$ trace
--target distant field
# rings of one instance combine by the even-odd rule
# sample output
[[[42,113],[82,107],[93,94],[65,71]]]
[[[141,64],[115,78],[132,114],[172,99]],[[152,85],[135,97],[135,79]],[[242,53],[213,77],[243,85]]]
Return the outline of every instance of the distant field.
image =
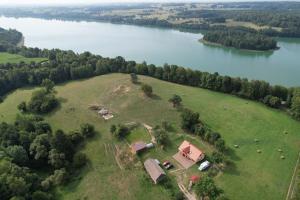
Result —
[[[27,62],[25,63],[30,63],[32,61],[37,62],[41,62],[46,60],[48,59],[42,58],[26,58],[20,55],[7,53],[0,53],[0,63],[18,63],[22,61]]]
[[[200,113],[200,118],[214,130],[220,132],[229,146],[239,145],[239,149],[234,149],[230,156],[236,166],[229,169],[215,178],[217,183],[225,192],[229,199],[236,200],[251,200],[255,199],[272,200],[281,200],[285,198],[296,162],[300,144],[300,123],[293,120],[281,111],[270,109],[261,104],[227,95],[202,89],[184,86],[166,82],[147,77],[140,76],[140,81],[152,85],[156,98],[152,99],[146,98],[139,89],[140,85],[133,85],[128,75],[118,74],[112,74],[79,81],[70,82],[56,87],[57,93],[62,103],[60,108],[46,117],[47,121],[53,125],[54,129],[61,128],[67,130],[78,128],[80,123],[87,122],[93,123],[99,133],[96,138],[90,141],[83,150],[89,157],[91,162],[74,182],[63,188],[59,188],[58,192],[63,200],[84,199],[94,200],[105,199],[120,199],[124,200],[139,199],[170,199],[169,193],[160,187],[149,184],[141,184],[141,177],[145,173],[143,169],[120,170],[114,159],[112,147],[116,145],[124,145],[113,138],[109,132],[110,125],[127,122],[140,122],[154,126],[160,124],[164,120],[170,122],[175,129],[169,135],[173,144],[165,150],[155,148],[144,154],[141,158],[154,157],[161,161],[168,159],[172,161],[172,156],[183,139],[187,139],[193,142],[207,153],[211,152],[212,148],[198,139],[184,134],[180,127],[180,113],[172,108],[168,100],[174,93],[182,96],[184,106]],[[16,108],[21,101],[29,99],[33,89],[19,89],[8,96],[0,106],[0,121],[7,121],[12,122],[18,112]],[[97,103],[111,109],[115,116],[111,121],[105,121],[99,117],[97,113],[88,109],[88,105]],[[129,138],[129,142],[139,139],[149,139],[142,128],[135,133]],[[186,173],[187,175],[199,173],[195,166]],[[284,160],[280,159],[281,153],[277,152],[279,147],[283,150]],[[256,153],[259,148],[263,153]],[[144,135],[139,137],[139,132]],[[259,142],[255,143],[256,138]]]

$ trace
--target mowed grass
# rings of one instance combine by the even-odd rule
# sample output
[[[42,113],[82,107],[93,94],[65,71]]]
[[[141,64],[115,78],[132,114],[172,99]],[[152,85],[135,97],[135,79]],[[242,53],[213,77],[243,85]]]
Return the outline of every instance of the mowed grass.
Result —
[[[202,89],[184,86],[166,82],[147,77],[139,76],[141,82],[151,84],[156,96],[152,99],[145,97],[140,90],[140,86],[131,84],[129,75],[119,74],[112,74],[79,81],[70,82],[56,87],[57,94],[62,103],[60,108],[45,117],[47,121],[51,123],[55,129],[61,128],[67,131],[77,129],[81,123],[88,122],[94,124],[99,134],[86,145],[83,149],[90,159],[90,163],[76,179],[67,186],[58,189],[62,199],[141,199],[170,199],[169,194],[159,186],[148,185],[141,181],[141,176],[145,173],[142,169],[120,170],[115,162],[113,154],[108,146],[119,143],[109,133],[110,124],[137,122],[144,123],[154,126],[159,124],[164,120],[170,122],[175,129],[170,134],[172,145],[164,151],[155,148],[143,154],[142,159],[149,157],[156,157],[161,160],[170,159],[183,139],[188,139],[207,152],[210,152],[212,148],[198,139],[188,135],[183,135],[180,129],[180,113],[172,108],[167,100],[175,93],[182,97],[184,106],[200,113],[200,118],[214,130],[220,132],[228,146],[232,148],[231,158],[234,162],[234,166],[215,178],[216,182],[230,199],[243,200],[261,199],[268,200],[279,200],[284,199],[288,189],[300,146],[300,123],[292,119],[283,112],[268,108],[261,104],[231,96]],[[0,121],[12,122],[18,112],[16,108],[19,103],[30,98],[33,89],[19,89],[9,95],[0,106]],[[96,112],[88,109],[88,104],[102,104],[113,112],[115,116],[112,120],[106,121],[99,117]],[[186,174],[198,173],[195,166]],[[236,149],[232,147],[236,144],[240,146]],[[278,148],[282,149],[283,153],[277,152]],[[281,154],[285,156],[284,160],[280,159]],[[258,143],[253,141],[258,138]],[[261,153],[256,153],[259,148]],[[289,134],[284,134],[285,130]]]
[[[46,60],[48,59],[42,58],[27,58],[23,56],[16,54],[4,53],[0,53],[0,64],[5,63],[18,63],[22,61],[28,63],[33,62],[31,61],[37,62],[41,62]]]

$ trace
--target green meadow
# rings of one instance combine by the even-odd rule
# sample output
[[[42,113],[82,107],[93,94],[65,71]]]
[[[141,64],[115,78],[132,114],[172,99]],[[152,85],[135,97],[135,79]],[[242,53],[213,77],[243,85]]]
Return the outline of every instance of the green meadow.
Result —
[[[57,95],[61,102],[60,108],[44,117],[55,129],[59,128],[69,131],[79,128],[80,124],[86,122],[92,123],[98,132],[95,138],[89,141],[82,150],[88,155],[90,162],[77,177],[73,177],[73,181],[65,187],[58,188],[57,192],[61,198],[66,200],[81,199],[97,200],[102,199],[170,199],[168,192],[161,187],[142,181],[142,177],[146,175],[142,167],[125,170],[120,169],[114,158],[114,145],[124,146],[123,142],[118,141],[110,134],[109,129],[112,124],[136,122],[145,123],[151,126],[160,125],[162,121],[166,121],[173,125],[173,129],[169,134],[171,145],[164,150],[156,148],[152,149],[141,156],[142,160],[148,157],[154,157],[162,161],[166,159],[172,159],[172,155],[176,153],[178,145],[185,139],[189,140],[208,154],[212,151],[212,147],[198,138],[185,134],[180,128],[180,112],[174,109],[168,100],[175,93],[182,97],[184,107],[191,109],[200,113],[200,117],[211,129],[220,133],[231,150],[229,156],[234,165],[215,177],[216,184],[222,188],[229,199],[238,200],[251,200],[255,199],[272,200],[281,200],[285,198],[291,179],[298,155],[300,144],[300,123],[296,121],[281,111],[269,108],[259,103],[238,98],[230,95],[218,93],[203,89],[184,86],[147,77],[139,76],[140,82],[147,83],[153,87],[155,98],[145,97],[140,89],[140,85],[135,85],[131,83],[129,75],[119,74],[110,74],[85,80],[69,82],[56,87]],[[0,105],[0,121],[13,122],[18,111],[16,106],[22,101],[28,101],[34,88],[23,88],[15,91],[8,95]],[[98,104],[104,106],[114,113],[114,118],[106,121],[99,116],[97,112],[89,109],[90,104]],[[143,128],[139,128],[126,138],[129,143],[139,140],[143,140],[147,142],[151,139]],[[187,175],[199,173],[196,166],[187,171]],[[236,144],[240,148],[233,148]],[[279,147],[283,151],[278,153]],[[281,159],[282,154],[286,159]],[[262,153],[257,153],[258,149]]]
[[[22,61],[28,63],[33,62],[31,61],[37,62],[41,62],[46,60],[48,59],[42,58],[27,58],[22,56],[22,55],[6,53],[0,53],[0,64],[3,63],[18,63]]]

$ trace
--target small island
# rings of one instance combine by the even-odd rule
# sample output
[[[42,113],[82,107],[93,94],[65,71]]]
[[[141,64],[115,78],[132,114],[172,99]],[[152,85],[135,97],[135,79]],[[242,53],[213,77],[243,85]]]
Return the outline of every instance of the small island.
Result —
[[[276,50],[280,48],[277,45],[277,41],[274,39],[270,37],[257,33],[251,33],[243,31],[237,30],[224,30],[220,31],[208,31],[200,41],[204,43],[204,44],[220,46],[231,47],[239,49],[247,50],[262,51]]]

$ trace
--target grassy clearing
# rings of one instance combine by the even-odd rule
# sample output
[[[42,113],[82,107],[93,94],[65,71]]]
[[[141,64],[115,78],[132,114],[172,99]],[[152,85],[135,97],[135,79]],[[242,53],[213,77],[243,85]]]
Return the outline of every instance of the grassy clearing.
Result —
[[[16,54],[4,53],[0,53],[0,64],[3,63],[18,63],[22,61],[28,63],[33,62],[31,61],[37,62],[41,62],[46,60],[48,59],[42,58],[26,58],[20,55]]]
[[[72,82],[55,87],[62,102],[61,107],[46,117],[46,120],[52,124],[54,128],[62,128],[66,130],[72,130],[79,128],[79,124],[85,122],[93,123],[99,132],[95,139],[89,142],[83,150],[89,157],[91,162],[74,182],[65,187],[58,189],[62,199],[131,199],[170,199],[169,194],[159,186],[141,184],[141,177],[144,173],[143,169],[120,170],[114,159],[112,145],[123,145],[114,139],[109,132],[109,125],[136,121],[154,126],[164,121],[168,121],[173,125],[174,131],[170,132],[171,145],[164,151],[158,148],[154,148],[142,155],[142,160],[148,157],[155,157],[162,161],[167,159],[172,160],[172,156],[177,150],[178,145],[186,138],[207,152],[211,152],[211,147],[198,139],[188,135],[183,135],[180,129],[180,113],[172,108],[167,100],[175,93],[182,97],[184,106],[200,113],[200,118],[214,130],[220,132],[230,147],[238,144],[239,148],[233,150],[230,157],[236,165],[216,178],[216,182],[225,192],[230,199],[239,199],[250,200],[254,199],[279,200],[284,198],[288,189],[291,178],[298,154],[300,143],[300,123],[293,120],[282,112],[268,108],[258,103],[211,91],[174,84],[157,80],[152,78],[139,76],[142,82],[152,85],[157,98],[149,99],[144,96],[137,85],[132,84],[128,75],[113,74],[80,81]],[[16,106],[23,100],[28,100],[33,89],[20,89],[9,95],[0,106],[0,121],[7,121],[12,122],[17,112]],[[109,121],[105,121],[97,115],[97,112],[88,109],[88,105],[94,103],[102,104],[114,112],[115,117]],[[186,174],[192,174],[199,173],[194,165]],[[130,140],[141,137],[137,131]],[[281,154],[285,156],[284,160],[280,159]],[[278,148],[283,149],[282,153],[278,152]],[[259,148],[261,153],[256,153]],[[257,138],[259,142],[253,142]],[[289,134],[284,134],[285,130]]]
[[[151,138],[149,134],[144,127],[138,126],[140,127],[138,127],[131,131],[131,132],[126,138],[127,141],[131,144],[135,142],[142,141],[147,142],[145,143],[149,143],[151,142]]]

